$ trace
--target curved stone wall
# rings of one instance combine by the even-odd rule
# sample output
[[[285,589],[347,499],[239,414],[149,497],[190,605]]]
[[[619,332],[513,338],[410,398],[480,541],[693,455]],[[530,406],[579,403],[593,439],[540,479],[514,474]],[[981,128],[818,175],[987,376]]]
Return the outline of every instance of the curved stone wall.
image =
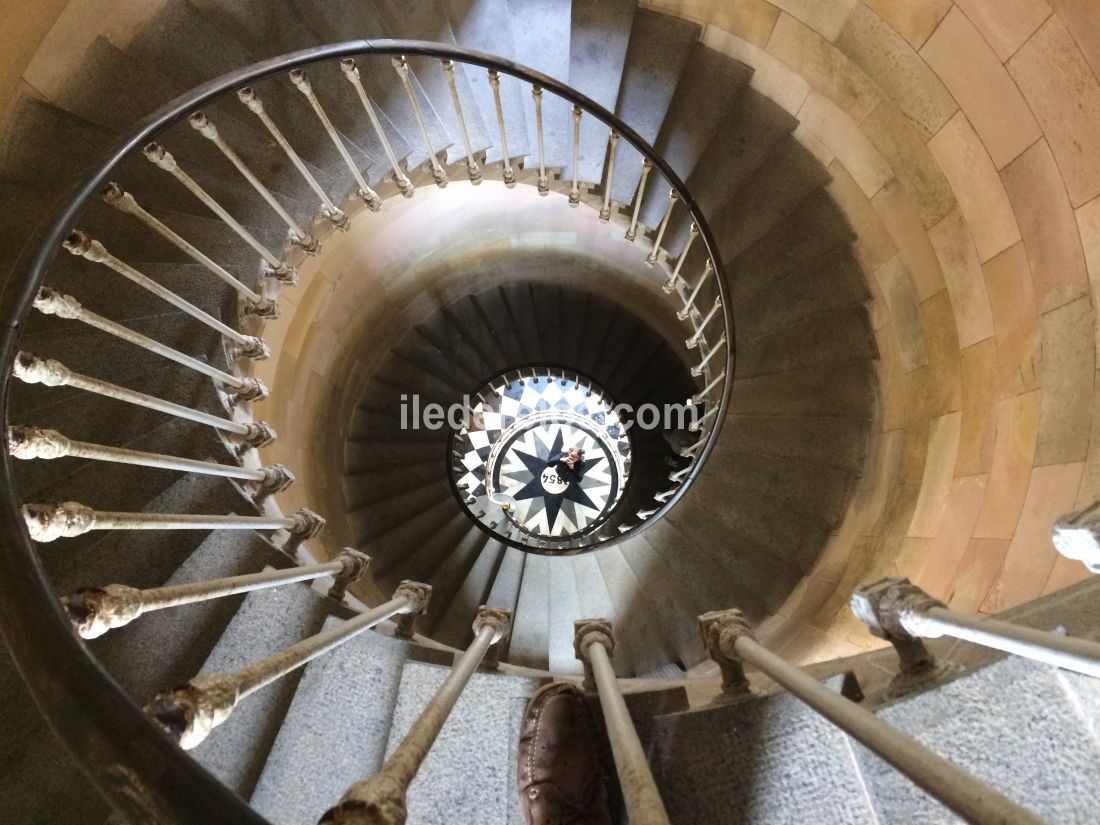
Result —
[[[1100,419],[1097,414],[1095,287],[1100,269],[1100,17],[1092,0],[811,0],[646,0],[643,5],[704,22],[706,43],[754,67],[753,85],[800,119],[798,136],[833,172],[832,193],[859,234],[858,253],[874,295],[871,307],[881,355],[878,366],[883,408],[871,473],[817,567],[767,629],[786,655],[807,661],[858,652],[876,643],[850,615],[845,602],[854,584],[886,574],[906,574],[957,609],[990,614],[1063,587],[1088,575],[1083,566],[1057,556],[1048,538],[1053,519],[1100,496]]]

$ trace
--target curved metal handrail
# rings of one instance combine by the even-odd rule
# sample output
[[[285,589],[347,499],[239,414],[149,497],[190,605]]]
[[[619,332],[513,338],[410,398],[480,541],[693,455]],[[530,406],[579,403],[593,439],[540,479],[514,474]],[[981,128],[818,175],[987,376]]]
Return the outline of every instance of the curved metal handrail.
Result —
[[[176,747],[122,690],[73,632],[29,538],[14,487],[11,458],[5,446],[0,467],[4,484],[0,528],[0,628],[13,658],[44,716],[93,784],[134,822],[162,823],[231,822],[241,825],[263,825],[267,821]],[[104,160],[67,195],[67,202],[49,225],[35,233],[22,250],[0,300],[0,363],[11,364],[17,351],[18,338],[45,273],[64,240],[121,161],[197,109],[227,93],[288,70],[323,61],[362,55],[412,55],[448,59],[497,71],[536,85],[577,105],[615,130],[656,166],[692,216],[713,265],[727,331],[725,381],[714,424],[689,474],[658,512],[671,508],[694,480],[712,450],[730,401],[734,352],[733,317],[716,241],[682,180],[646,141],[612,112],[552,77],[483,52],[425,40],[354,40],[312,48],[265,60],[209,81],[183,94],[141,121],[109,149]],[[0,407],[6,411],[12,375],[6,368],[0,376]]]

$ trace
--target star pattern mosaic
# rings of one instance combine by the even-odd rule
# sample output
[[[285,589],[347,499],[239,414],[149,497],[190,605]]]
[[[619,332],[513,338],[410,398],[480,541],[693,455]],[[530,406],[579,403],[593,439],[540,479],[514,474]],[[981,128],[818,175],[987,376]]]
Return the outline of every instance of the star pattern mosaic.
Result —
[[[630,469],[630,442],[610,402],[602,392],[575,376],[548,371],[510,375],[491,382],[478,395],[479,401],[470,412],[468,425],[454,435],[452,470],[460,495],[471,514],[492,528],[487,512],[496,510],[524,534],[544,540],[572,539],[595,528],[609,516],[622,494]],[[567,447],[580,447],[586,458],[577,473],[551,466]]]

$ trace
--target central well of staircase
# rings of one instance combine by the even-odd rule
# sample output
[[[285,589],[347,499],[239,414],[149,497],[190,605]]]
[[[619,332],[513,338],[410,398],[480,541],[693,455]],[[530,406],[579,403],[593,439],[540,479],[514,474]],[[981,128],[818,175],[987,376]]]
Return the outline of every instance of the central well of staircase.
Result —
[[[615,404],[594,383],[564,369],[534,367],[506,374],[491,381],[476,394],[477,403],[470,408],[464,425],[453,434],[451,471],[456,493],[473,519],[492,534],[542,552],[573,552],[595,544],[586,541],[613,513],[624,492],[631,468],[631,442]]]

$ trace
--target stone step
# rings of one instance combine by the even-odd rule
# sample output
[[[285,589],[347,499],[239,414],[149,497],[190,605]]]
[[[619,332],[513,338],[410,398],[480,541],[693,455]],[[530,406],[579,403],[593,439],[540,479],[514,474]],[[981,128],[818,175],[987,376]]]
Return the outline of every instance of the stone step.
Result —
[[[522,579],[513,624],[512,634],[509,646],[509,661],[517,665],[545,670],[550,666],[551,613],[550,594],[552,578],[551,567],[556,563],[561,564],[564,560],[536,554],[529,554],[522,572]]]
[[[754,88],[744,87],[706,148],[687,182],[688,188],[708,223],[715,221],[728,202],[739,198],[739,190],[796,127],[799,121]],[[685,210],[676,210],[666,233],[664,245],[673,259],[678,259],[687,238],[690,221]]]
[[[814,317],[813,323],[796,326],[739,342],[737,372],[739,377],[749,378],[854,361],[872,361],[878,358],[878,349],[867,310],[863,305],[857,305]]]
[[[570,64],[570,44],[571,0],[508,0],[508,15],[511,20],[523,22],[512,28],[516,62],[568,85]],[[572,120],[570,107],[564,100],[546,92],[542,101],[545,164],[547,168],[568,168],[571,161]],[[530,88],[524,84],[524,108],[531,154],[526,163],[526,168],[538,169],[537,140],[537,122]]]
[[[570,86],[614,113],[620,89],[636,6],[635,0],[605,0],[598,3],[575,3],[572,7],[569,77]],[[601,183],[608,146],[609,126],[586,114],[582,118],[579,148],[579,181]],[[572,165],[566,177],[572,180]]]
[[[797,461],[802,466],[821,465],[855,473],[862,471],[867,452],[869,423],[865,418],[851,417],[757,415],[742,415],[730,414],[715,447],[717,453],[738,453]]]
[[[467,158],[462,132],[447,79],[437,58],[418,57],[409,59],[409,64],[416,75],[442,129],[437,137],[433,134],[433,147],[437,153],[447,148],[447,163],[453,163]],[[452,45],[457,44],[448,19],[446,4],[437,0],[381,0],[376,6],[386,22],[392,37],[425,40]],[[462,107],[463,119],[474,155],[493,144],[494,140],[476,105],[468,74],[481,71],[456,61],[454,67],[455,84]]]
[[[765,160],[738,191],[736,198],[709,223],[724,261],[736,257],[773,228],[786,220],[814,191],[828,183],[831,177],[815,156],[790,135]]]
[[[649,760],[671,821],[684,825],[719,822],[771,824],[778,823],[826,822],[847,825],[867,825],[880,821],[871,805],[847,736],[797,699],[784,693],[656,717],[648,743]]]
[[[306,666],[251,799],[251,805],[275,825],[297,825],[318,820],[327,809],[336,804],[351,785],[376,773],[382,766],[386,740],[396,706],[403,668],[415,646],[368,630],[313,661]],[[339,625],[340,620],[330,617],[325,623],[325,629]]]
[[[490,539],[475,547],[476,557],[468,567],[459,587],[443,610],[437,612],[438,619],[432,626],[433,637],[441,643],[457,648],[464,648],[472,638],[472,623],[479,606],[487,603],[496,575],[505,555],[505,546],[497,540]],[[520,615],[517,608],[514,619]]]
[[[433,586],[432,599],[427,615],[420,623],[424,633],[433,638],[438,638],[437,631],[451,626],[444,620],[455,601],[462,596],[464,583],[481,556],[483,549],[490,540],[487,534],[473,524],[469,524],[463,537],[454,543],[450,551],[434,572],[429,582]],[[466,622],[456,618],[456,631],[473,620]],[[455,613],[462,613],[463,607],[455,607]],[[480,602],[471,607],[470,612],[480,606]],[[478,592],[476,596],[480,598],[482,594]],[[471,602],[475,596],[470,595]]]
[[[509,813],[516,805],[516,762],[521,719],[529,697],[541,684],[540,680],[487,672],[473,675],[409,788],[407,803],[409,825],[435,825],[443,821],[457,825],[479,825],[508,822]],[[388,757],[427,705],[449,672],[449,668],[409,661],[404,668],[386,752]]]
[[[515,52],[512,22],[508,12],[507,0],[442,0],[441,4],[447,13],[453,34],[458,44],[509,59],[514,59]],[[513,160],[523,158],[531,153],[528,137],[526,112],[530,106],[529,89],[521,81],[502,74],[500,78],[500,93],[509,153]],[[499,128],[494,97],[486,72],[469,66],[467,74],[473,97],[492,142],[486,154],[486,163],[496,163],[502,161],[503,151],[499,137]]]
[[[931,691],[903,699],[877,711],[877,715],[1049,822],[1086,822],[1100,817],[1100,790],[1093,779],[1100,770],[1100,749],[1095,730],[1095,711],[1100,705],[1100,690],[1096,681],[1012,656],[962,676]],[[853,747],[879,822],[962,822],[883,761],[858,744]]]
[[[698,25],[647,9],[636,9],[625,59],[615,113],[651,145],[656,141],[690,53],[689,45],[699,37]],[[633,202],[642,171],[642,158],[639,152],[624,141],[619,142],[611,199],[623,205]]]
[[[331,609],[326,599],[303,584],[250,593],[203,664],[200,673],[232,672],[249,665],[319,631]],[[255,787],[286,714],[302,673],[298,670],[284,676],[241,701],[230,717],[203,742],[190,752],[194,758],[228,787],[248,799]]]
[[[210,600],[148,613],[126,627],[115,630],[89,644],[93,652],[134,700],[142,704],[151,700],[157,692],[185,682],[199,671],[226,627],[242,605],[245,595]],[[286,568],[294,564],[265,538],[251,531],[215,531],[208,534],[187,559],[163,584],[169,586],[259,572],[267,567]]]
[[[697,42],[690,47],[687,60],[655,145],[658,154],[663,157],[682,181],[689,178],[730,108],[734,106],[741,89],[751,78],[752,70],[744,65],[709,49]],[[653,171],[648,182],[640,216],[642,225],[655,229],[666,209],[670,186],[659,173]]]

